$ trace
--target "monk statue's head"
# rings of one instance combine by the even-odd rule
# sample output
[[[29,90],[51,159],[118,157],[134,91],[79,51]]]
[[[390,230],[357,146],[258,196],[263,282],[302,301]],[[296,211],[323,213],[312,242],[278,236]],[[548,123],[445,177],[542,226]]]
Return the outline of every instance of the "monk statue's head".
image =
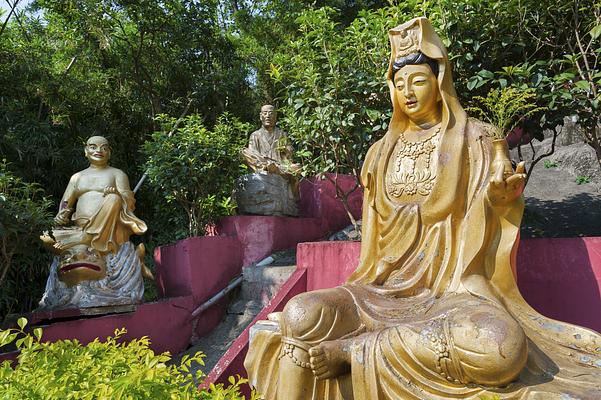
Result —
[[[87,140],[85,148],[85,156],[89,161],[91,165],[102,166],[107,165],[109,160],[111,151],[110,146],[108,141],[105,137],[99,136],[92,136]]]
[[[276,125],[277,119],[277,113],[273,105],[262,105],[260,113],[260,117],[262,124],[265,129],[271,130]]]

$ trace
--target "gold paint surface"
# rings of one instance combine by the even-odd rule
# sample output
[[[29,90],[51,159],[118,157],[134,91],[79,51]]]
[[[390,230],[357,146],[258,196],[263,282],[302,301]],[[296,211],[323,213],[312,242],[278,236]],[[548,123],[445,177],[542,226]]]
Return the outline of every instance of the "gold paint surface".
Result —
[[[90,164],[88,168],[73,175],[70,180],[62,198],[51,235],[47,233],[41,236],[42,243],[60,257],[58,277],[69,286],[73,286],[85,280],[98,280],[106,277],[106,263],[105,256],[110,253],[116,254],[123,243],[127,242],[132,234],[143,234],[147,229],[146,224],[134,215],[135,202],[134,195],[130,188],[128,177],[123,171],[109,166],[111,148],[107,139],[101,136],[93,136],[87,140],[84,153]]]
[[[296,295],[269,323],[259,323],[253,331],[245,364],[250,382],[268,400],[320,400],[475,399],[485,396],[507,399],[601,399],[601,337],[594,331],[546,318],[530,307],[520,295],[513,275],[523,208],[524,166],[512,169],[505,141],[493,142],[485,135],[491,127],[467,116],[457,99],[445,47],[427,19],[418,17],[390,31],[391,59],[387,77],[394,111],[388,133],[369,150],[362,171],[364,191],[361,255],[358,267],[343,286]],[[436,77],[428,64],[394,66],[395,62],[418,50],[438,63],[439,72]]]

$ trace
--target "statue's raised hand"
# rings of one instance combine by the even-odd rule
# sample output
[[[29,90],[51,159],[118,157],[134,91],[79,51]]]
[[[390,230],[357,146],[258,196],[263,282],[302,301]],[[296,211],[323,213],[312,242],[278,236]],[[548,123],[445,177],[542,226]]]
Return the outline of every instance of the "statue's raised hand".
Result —
[[[489,200],[493,206],[503,206],[509,204],[521,195],[524,189],[526,178],[524,162],[520,162],[517,166],[515,172],[506,178],[504,178],[504,170],[500,167],[494,174],[489,183],[487,190],[487,195]]]

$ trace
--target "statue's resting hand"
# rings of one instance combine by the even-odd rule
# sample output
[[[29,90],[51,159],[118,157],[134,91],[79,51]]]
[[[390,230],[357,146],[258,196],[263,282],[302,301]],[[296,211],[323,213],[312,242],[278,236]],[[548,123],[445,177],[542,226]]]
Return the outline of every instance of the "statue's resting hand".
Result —
[[[490,202],[493,206],[504,206],[512,202],[520,196],[523,192],[526,178],[524,162],[520,162],[517,166],[514,174],[505,179],[503,178],[504,170],[500,169],[496,171],[494,176],[490,180],[487,190],[487,195]]]
[[[57,225],[62,226],[67,225],[70,221],[70,217],[73,211],[73,208],[71,208],[65,207],[58,212],[54,219],[54,221]]]
[[[106,186],[103,191],[103,196],[105,196],[109,194],[118,194],[118,190],[115,187],[111,186]]]

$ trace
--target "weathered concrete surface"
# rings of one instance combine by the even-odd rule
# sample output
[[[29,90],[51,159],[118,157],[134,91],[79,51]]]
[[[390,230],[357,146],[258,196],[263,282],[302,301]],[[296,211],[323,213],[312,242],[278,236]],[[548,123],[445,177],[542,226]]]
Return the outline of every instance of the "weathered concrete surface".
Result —
[[[195,338],[194,345],[183,353],[178,355],[177,361],[185,354],[193,354],[199,351],[205,352],[204,366],[192,365],[193,374],[198,368],[206,372],[211,371],[216,364],[231,346],[245,330],[261,310],[268,305],[283,285],[296,270],[295,260],[296,248],[276,253],[258,263],[243,268],[243,282],[240,289],[230,296],[230,302],[225,316],[216,328],[209,333],[199,338]]]
[[[298,216],[297,198],[289,181],[277,174],[261,173],[254,173],[241,176],[236,180],[234,190],[234,197],[238,207],[239,214],[248,215],[283,216]]]

